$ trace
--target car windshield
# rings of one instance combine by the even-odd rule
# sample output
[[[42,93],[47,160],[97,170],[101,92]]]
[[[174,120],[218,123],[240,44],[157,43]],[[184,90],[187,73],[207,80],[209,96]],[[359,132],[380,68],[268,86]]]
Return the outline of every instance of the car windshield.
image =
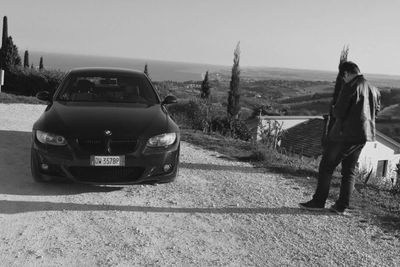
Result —
[[[104,102],[127,103],[135,103],[154,104],[158,103],[158,98],[152,87],[147,79],[138,75],[108,74],[76,74],[70,76],[66,83],[58,95],[57,100],[76,102]]]

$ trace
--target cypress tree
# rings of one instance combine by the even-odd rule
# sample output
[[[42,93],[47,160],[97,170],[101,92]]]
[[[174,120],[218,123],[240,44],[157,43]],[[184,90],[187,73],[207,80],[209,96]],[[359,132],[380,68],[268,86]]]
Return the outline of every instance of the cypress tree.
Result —
[[[6,50],[6,44],[8,36],[8,27],[7,18],[5,15],[3,18],[3,25],[2,38],[2,42],[0,50],[0,68],[3,69],[5,68],[5,58],[4,60],[5,53],[1,52],[4,50]]]
[[[43,62],[43,58],[41,55],[39,65],[39,70],[43,70],[44,68]]]
[[[148,71],[148,66],[146,62],[144,69],[144,72],[149,79],[150,77]]]
[[[29,55],[28,50],[25,50],[24,57],[24,68],[28,68],[29,66]]]
[[[342,78],[343,73],[340,72],[340,68],[342,64],[343,63],[347,61],[349,50],[349,46],[344,46],[341,52],[338,67],[339,71],[337,75],[334,89],[333,100],[332,102],[333,106],[336,102],[336,101],[341,89],[343,81]]]
[[[208,99],[210,94],[210,87],[211,89],[209,82],[208,75],[208,71],[207,71],[203,80],[201,87],[201,98],[206,99]]]
[[[6,40],[4,45],[1,50],[2,66],[3,69],[8,70],[11,68],[21,66],[21,59],[19,55],[17,46],[13,43],[13,39],[10,35]]]
[[[342,77],[343,73],[342,74],[340,70],[342,63],[346,62],[348,56],[349,48],[348,46],[344,46],[341,52],[338,67],[339,71],[336,78],[334,90],[333,94],[333,98],[330,104],[330,107],[328,116],[324,116],[324,120],[325,124],[324,123],[323,133],[321,141],[322,141],[322,145],[324,146],[328,140],[329,133],[333,126],[335,122],[335,118],[333,115],[333,107],[336,103],[338,97],[343,85],[343,81]]]
[[[234,55],[231,79],[230,84],[230,88],[228,98],[228,104],[227,108],[228,116],[230,120],[235,119],[237,119],[240,108],[239,102],[240,100],[240,94],[239,90],[240,80],[240,70],[239,66],[240,56],[240,43],[239,41],[234,51]]]
[[[2,40],[2,48],[5,47],[7,41],[8,35],[8,25],[7,18],[5,15],[3,18],[3,23]]]

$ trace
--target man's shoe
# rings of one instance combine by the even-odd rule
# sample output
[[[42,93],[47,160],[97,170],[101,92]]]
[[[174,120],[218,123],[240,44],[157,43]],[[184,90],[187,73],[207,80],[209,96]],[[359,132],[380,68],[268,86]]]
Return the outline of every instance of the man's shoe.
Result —
[[[329,209],[330,211],[335,213],[338,214],[342,215],[346,213],[345,212],[346,208],[341,207],[336,204],[332,205]]]
[[[299,203],[300,208],[302,208],[308,210],[315,211],[319,211],[324,210],[324,205],[317,203],[313,200],[310,200],[310,201],[303,203]]]

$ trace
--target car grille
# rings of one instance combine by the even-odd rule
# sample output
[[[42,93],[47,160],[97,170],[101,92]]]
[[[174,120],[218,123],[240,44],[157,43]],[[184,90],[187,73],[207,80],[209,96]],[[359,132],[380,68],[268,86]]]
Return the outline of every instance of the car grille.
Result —
[[[137,140],[133,139],[119,139],[115,138],[107,140],[105,139],[93,139],[77,138],[77,142],[81,150],[93,154],[105,154],[103,153],[112,154],[125,154],[134,152],[136,148]]]
[[[83,182],[104,183],[114,183],[129,182],[133,182],[139,179],[143,175],[144,168],[140,167],[99,167],[70,167],[69,169],[74,178],[78,180]]]

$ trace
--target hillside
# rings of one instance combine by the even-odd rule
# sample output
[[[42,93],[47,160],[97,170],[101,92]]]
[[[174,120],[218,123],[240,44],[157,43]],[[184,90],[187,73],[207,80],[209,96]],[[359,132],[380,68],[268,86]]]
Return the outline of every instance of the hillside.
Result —
[[[241,77],[241,118],[245,120],[253,114],[259,114],[258,110],[261,108],[270,115],[322,115],[328,113],[334,87],[334,81],[313,81],[301,80],[255,79],[256,75],[253,74],[250,79],[248,76]],[[182,103],[200,95],[201,81],[190,81],[185,83],[173,82],[160,82],[156,83],[161,92],[165,94],[175,94]],[[395,120],[400,112],[400,84],[399,87],[379,87],[382,98],[382,110],[379,115],[380,118]],[[211,73],[211,101],[222,114],[226,113],[227,98],[230,79],[228,75],[223,76],[217,73]],[[382,132],[396,140],[400,141],[400,125],[391,122],[387,123],[380,119],[378,127]]]

